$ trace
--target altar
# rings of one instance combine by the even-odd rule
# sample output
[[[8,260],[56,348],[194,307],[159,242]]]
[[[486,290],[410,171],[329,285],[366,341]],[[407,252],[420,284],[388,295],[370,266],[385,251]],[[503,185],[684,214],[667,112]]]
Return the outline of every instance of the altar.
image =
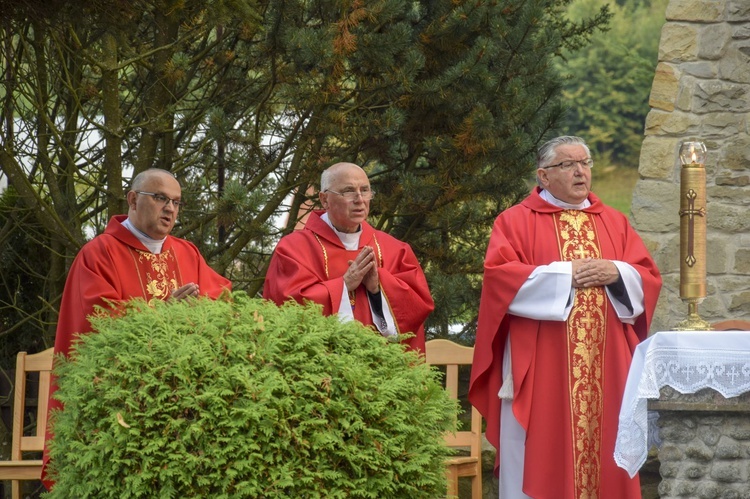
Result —
[[[725,399],[732,399],[750,391],[750,331],[667,331],[656,333],[644,341],[635,350],[626,385],[620,412],[615,454],[616,463],[634,477],[646,460],[649,448],[649,422],[648,407],[649,401],[659,400],[663,388],[668,387],[682,394],[693,394],[708,388],[716,391]],[[707,407],[705,403],[698,407],[683,403],[680,410],[699,410],[708,415],[713,408],[726,413],[726,406]],[[690,458],[690,450],[678,454]],[[705,454],[712,455],[710,448]],[[750,442],[743,443],[750,448]],[[693,474],[702,474],[693,470]],[[688,423],[695,426],[695,421]]]

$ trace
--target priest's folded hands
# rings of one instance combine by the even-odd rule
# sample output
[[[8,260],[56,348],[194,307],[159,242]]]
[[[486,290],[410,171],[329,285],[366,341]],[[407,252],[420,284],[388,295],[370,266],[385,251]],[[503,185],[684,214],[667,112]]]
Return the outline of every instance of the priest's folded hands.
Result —
[[[589,287],[604,286],[612,284],[616,282],[620,279],[620,274],[618,268],[612,261],[604,259],[599,259],[585,258],[572,261],[573,277],[573,287]]]
[[[200,289],[198,284],[191,282],[180,287],[172,291],[169,299],[184,299],[190,297],[195,297],[197,298],[200,294]]]

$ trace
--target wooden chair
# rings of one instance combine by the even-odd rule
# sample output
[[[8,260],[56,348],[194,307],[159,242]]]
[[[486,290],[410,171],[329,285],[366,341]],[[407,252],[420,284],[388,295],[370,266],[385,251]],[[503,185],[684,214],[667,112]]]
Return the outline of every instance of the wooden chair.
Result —
[[[30,355],[25,352],[19,352],[17,356],[14,393],[11,457],[10,461],[0,461],[0,480],[12,480],[12,499],[20,499],[20,480],[41,480],[42,459],[24,459],[23,453],[32,451],[43,452],[47,421],[48,399],[53,358],[53,347],[39,353]],[[26,410],[26,389],[28,373],[39,372],[36,415],[36,427],[33,435],[24,435],[24,417]]]
[[[472,499],[482,499],[481,459],[482,441],[482,417],[476,408],[472,407],[471,413],[471,427],[469,431],[456,431],[445,435],[446,443],[451,447],[469,449],[471,455],[464,457],[452,457],[447,462],[448,489],[447,496],[458,497],[458,477],[471,477],[471,483]],[[446,388],[452,398],[458,399],[458,366],[463,365],[472,365],[474,348],[460,345],[448,340],[436,339],[426,342],[425,358],[428,364],[438,366],[445,366],[446,370],[445,378]]]
[[[720,331],[730,331],[734,330],[739,331],[750,331],[750,321],[738,320],[727,320],[718,322],[712,324],[713,330]]]

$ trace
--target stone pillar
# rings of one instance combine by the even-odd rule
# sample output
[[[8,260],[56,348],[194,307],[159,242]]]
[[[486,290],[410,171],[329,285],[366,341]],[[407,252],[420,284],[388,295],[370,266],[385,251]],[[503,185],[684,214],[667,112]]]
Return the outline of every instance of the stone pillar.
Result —
[[[668,330],[685,315],[685,306],[679,296],[679,193],[680,189],[678,152],[681,141],[702,140],[709,150],[706,163],[707,185],[707,296],[701,305],[701,316],[709,322],[731,319],[750,319],[750,219],[747,215],[750,204],[750,56],[750,3],[746,0],[670,0],[665,13],[666,22],[662,28],[658,60],[649,101],[651,109],[646,120],[639,167],[640,179],[636,186],[632,203],[631,222],[653,255],[665,281],[652,325],[652,331]]]
[[[658,454],[662,479],[658,489],[660,498],[701,498],[750,499],[750,392],[728,400],[712,389],[705,389],[693,394],[682,394],[669,387],[664,387],[658,401],[649,401],[649,410],[658,410],[659,416],[658,424],[661,443]]]

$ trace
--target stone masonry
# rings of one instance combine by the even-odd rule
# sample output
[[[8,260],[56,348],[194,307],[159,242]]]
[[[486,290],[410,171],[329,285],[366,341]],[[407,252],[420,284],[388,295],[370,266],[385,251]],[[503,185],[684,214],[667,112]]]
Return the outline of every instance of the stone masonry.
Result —
[[[750,407],[750,392],[731,399],[725,399],[712,389],[705,389],[693,394],[681,394],[668,387],[662,389],[659,401],[650,403],[650,408],[658,410],[661,442],[659,453],[661,480],[658,489],[660,498],[695,498],[750,499]]]
[[[670,0],[661,36],[658,63],[650,97],[651,110],[647,117],[639,167],[640,177],[634,193],[631,220],[653,255],[663,275],[664,284],[651,331],[667,330],[686,317],[688,306],[679,298],[679,216],[680,164],[678,153],[681,142],[687,140],[702,140],[708,149],[706,164],[707,184],[707,296],[697,309],[701,317],[708,322],[730,319],[750,319],[750,0]]]
[[[750,320],[750,108],[750,0],[669,0],[661,36],[658,61],[650,98],[651,110],[647,118],[639,165],[640,178],[633,196],[631,221],[649,248],[662,273],[664,284],[651,331],[670,330],[687,315],[687,305],[679,298],[679,201],[681,165],[678,156],[680,144],[686,140],[702,140],[707,146],[707,296],[697,309],[701,317],[709,322],[731,319]],[[657,491],[661,498],[719,498],[750,499],[750,394],[727,400],[711,389],[684,396],[667,387],[662,390],[659,401],[649,402],[650,409],[658,411],[661,442],[658,457],[661,479]]]

